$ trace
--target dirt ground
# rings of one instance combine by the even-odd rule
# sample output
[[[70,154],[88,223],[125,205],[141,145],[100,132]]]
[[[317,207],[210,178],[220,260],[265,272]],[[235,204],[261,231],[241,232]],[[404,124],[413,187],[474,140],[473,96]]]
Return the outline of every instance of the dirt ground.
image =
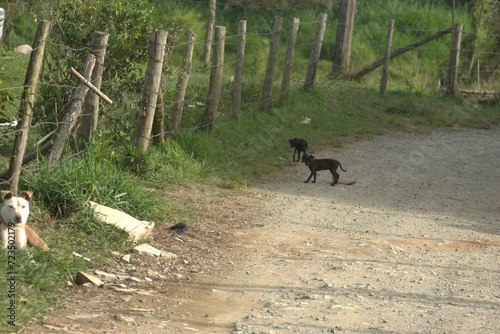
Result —
[[[477,130],[445,129],[426,134],[392,134],[322,151],[315,151],[312,142],[309,149],[316,157],[335,158],[341,161],[346,173],[340,172],[341,180],[356,180],[356,184],[330,186],[331,178],[328,172],[319,172],[316,184],[303,184],[309,172],[305,165],[298,163],[264,179],[254,187],[237,192],[216,188],[179,188],[166,194],[174,201],[188,200],[194,209],[203,211],[203,215],[183,234],[170,233],[167,228],[177,222],[158,222],[154,232],[154,245],[179,257],[174,260],[132,254],[130,264],[123,262],[115,253],[115,265],[100,270],[136,277],[118,279],[102,277],[105,286],[69,286],[62,297],[66,300],[64,308],[49,313],[43,324],[32,323],[24,333],[224,333],[239,334],[262,333],[500,333],[500,130]]]

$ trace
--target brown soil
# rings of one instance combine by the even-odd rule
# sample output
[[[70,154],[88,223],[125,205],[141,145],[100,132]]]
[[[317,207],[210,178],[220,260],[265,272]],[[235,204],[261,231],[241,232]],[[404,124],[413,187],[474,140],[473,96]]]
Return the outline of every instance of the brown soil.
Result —
[[[167,228],[177,222],[158,223],[153,235],[155,247],[179,255],[176,261],[133,254],[130,265],[120,261],[120,255],[111,267],[99,269],[109,272],[119,272],[139,278],[141,282],[101,278],[107,283],[104,287],[69,286],[64,294],[65,307],[49,313],[43,324],[32,323],[26,333],[331,333],[500,333],[500,190],[500,130],[449,130],[425,134],[394,134],[348,145],[344,148],[312,152],[318,157],[336,157],[348,171],[341,173],[341,180],[357,180],[355,185],[330,186],[331,178],[328,172],[319,172],[316,184],[303,184],[308,175],[308,167],[298,163],[262,180],[254,187],[239,191],[205,187],[175,189],[166,194],[173,202],[186,202],[204,214],[183,234],[170,233]],[[122,284],[126,292],[115,291],[116,284]]]

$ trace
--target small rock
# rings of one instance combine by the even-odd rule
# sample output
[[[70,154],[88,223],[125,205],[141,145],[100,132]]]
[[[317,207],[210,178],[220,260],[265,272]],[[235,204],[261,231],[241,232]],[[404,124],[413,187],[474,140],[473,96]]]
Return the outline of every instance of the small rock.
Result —
[[[86,272],[78,272],[76,276],[76,280],[75,280],[77,284],[82,285],[88,286],[89,285],[85,283],[89,283],[98,286],[100,286],[104,284],[98,277]]]
[[[147,254],[147,255],[161,257],[171,259],[176,259],[177,257],[178,256],[172,253],[162,251],[148,244],[142,244],[137,246],[133,247],[133,252],[140,255]]]
[[[24,54],[30,54],[32,51],[32,47],[30,45],[24,44],[22,45],[20,45],[14,48],[13,50],[16,52]]]

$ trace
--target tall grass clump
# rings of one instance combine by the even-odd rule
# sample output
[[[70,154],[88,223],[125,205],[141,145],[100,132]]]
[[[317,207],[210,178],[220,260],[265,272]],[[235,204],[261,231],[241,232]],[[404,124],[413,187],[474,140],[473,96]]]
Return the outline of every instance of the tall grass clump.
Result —
[[[202,158],[196,160],[193,157],[193,153],[183,149],[180,144],[171,139],[167,139],[161,147],[149,147],[147,151],[141,151],[131,146],[126,146],[123,156],[122,161],[123,166],[141,179],[144,186],[150,186],[159,189],[163,189],[172,184],[186,182],[196,182],[208,176],[209,174]],[[197,149],[200,158],[204,154],[202,149]]]
[[[150,211],[145,209],[155,204],[154,196],[150,195],[123,170],[119,168],[117,151],[106,144],[87,146],[79,156],[65,156],[52,167],[45,159],[28,169],[21,181],[21,187],[29,188],[35,192],[37,200],[42,202],[52,216],[58,218],[65,218],[86,209],[86,202],[91,201],[108,206],[120,209],[139,218],[144,219],[150,218]]]

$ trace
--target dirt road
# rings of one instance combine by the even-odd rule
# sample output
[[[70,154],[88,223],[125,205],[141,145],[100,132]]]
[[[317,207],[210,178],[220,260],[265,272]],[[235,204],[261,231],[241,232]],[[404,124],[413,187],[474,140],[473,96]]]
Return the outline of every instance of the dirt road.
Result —
[[[132,274],[142,282],[122,282],[145,293],[121,293],[106,287],[75,287],[68,290],[66,308],[50,314],[43,325],[33,323],[30,329],[37,333],[65,332],[70,333],[307,333],[499,333],[500,326],[500,131],[446,129],[427,134],[392,134],[348,145],[340,149],[310,151],[318,157],[333,157],[340,160],[347,173],[341,172],[341,179],[356,180],[356,185],[330,187],[331,177],[328,172],[319,172],[316,184],[303,184],[308,175],[307,167],[299,163],[263,180],[257,186],[238,193],[202,188],[178,190],[172,199],[187,199],[206,214],[183,235],[174,235],[160,228],[154,235],[156,246],[180,255],[175,263],[134,256],[131,264],[119,264],[105,270]]]

